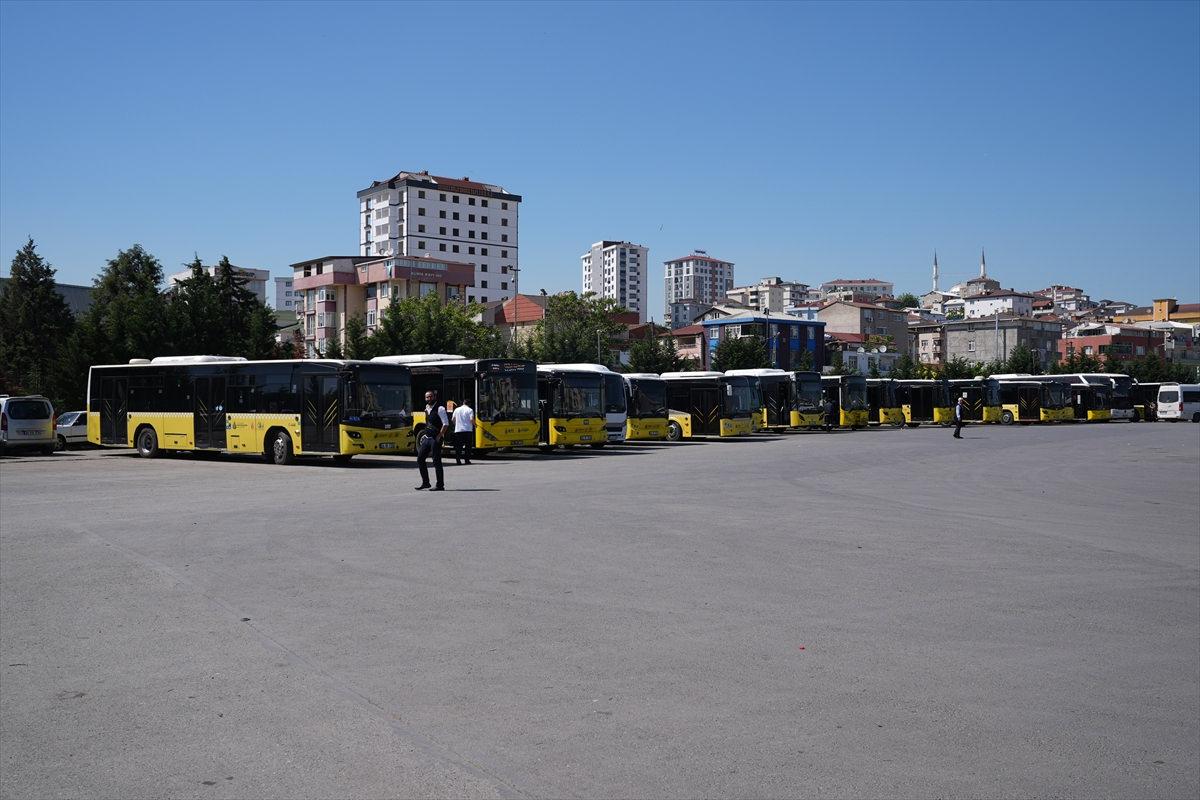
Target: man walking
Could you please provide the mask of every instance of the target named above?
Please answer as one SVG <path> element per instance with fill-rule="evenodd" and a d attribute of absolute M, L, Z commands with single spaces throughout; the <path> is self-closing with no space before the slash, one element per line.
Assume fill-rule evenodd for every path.
<path fill-rule="evenodd" d="M 962 439 L 961 430 L 963 426 L 966 409 L 966 405 L 965 396 L 960 396 L 957 401 L 955 408 L 955 427 L 954 438 Z"/>
<path fill-rule="evenodd" d="M 454 408 L 453 415 L 454 428 L 453 439 L 456 463 L 470 465 L 474 438 L 474 413 L 465 397 L 461 403 Z"/>
<path fill-rule="evenodd" d="M 449 426 L 449 421 L 444 406 L 438 403 L 436 391 L 430 390 L 425 393 L 426 409 L 425 407 L 426 423 L 418 434 L 417 461 L 422 484 L 414 489 L 419 490 L 430 489 L 434 491 L 444 491 L 444 475 L 441 460 L 441 449 L 444 436 Z M 431 489 L 426 460 L 432 457 L 437 483 Z"/>

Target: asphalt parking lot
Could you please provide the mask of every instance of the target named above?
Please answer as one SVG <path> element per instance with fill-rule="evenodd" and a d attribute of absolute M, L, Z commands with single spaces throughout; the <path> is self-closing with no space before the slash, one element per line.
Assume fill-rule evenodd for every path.
<path fill-rule="evenodd" d="M 519 455 L 448 467 L 446 494 L 417 493 L 413 458 L 366 458 L 349 467 L 314 462 L 286 468 L 226 457 L 142 460 L 117 450 L 0 459 L 0 794 L 4 797 L 951 797 L 1197 797 L 1200 784 L 1200 424 L 1114 425 L 967 429 L 960 443 L 945 429 L 887 430 Z"/>

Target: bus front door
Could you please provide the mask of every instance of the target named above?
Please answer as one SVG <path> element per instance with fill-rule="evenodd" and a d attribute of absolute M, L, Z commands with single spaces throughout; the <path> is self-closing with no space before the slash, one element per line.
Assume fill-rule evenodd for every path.
<path fill-rule="evenodd" d="M 196 448 L 223 449 L 226 445 L 225 394 L 225 376 L 213 376 L 211 377 L 196 377 L 194 381 L 193 404 L 195 443 Z"/>
<path fill-rule="evenodd" d="M 304 452 L 337 452 L 339 447 L 338 435 L 340 418 L 339 387 L 339 378 L 335 375 L 310 375 L 305 378 L 304 385 L 303 412 L 301 416 L 301 447 Z"/>
<path fill-rule="evenodd" d="M 102 377 L 100 389 L 100 428 L 101 444 L 128 444 L 128 379 L 123 377 Z"/>

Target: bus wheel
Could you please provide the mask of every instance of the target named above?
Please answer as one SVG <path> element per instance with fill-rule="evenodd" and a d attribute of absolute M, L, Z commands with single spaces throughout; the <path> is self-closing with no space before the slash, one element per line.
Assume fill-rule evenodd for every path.
<path fill-rule="evenodd" d="M 1004 410 L 1001 415 L 1000 422 L 1005 425 L 1011 425 L 1014 421 L 1013 415 L 1010 411 Z"/>
<path fill-rule="evenodd" d="M 155 458 L 159 453 L 157 435 L 152 427 L 147 426 L 139 430 L 136 436 L 136 449 L 139 456 L 143 458 Z"/>
<path fill-rule="evenodd" d="M 333 457 L 334 462 L 339 465 L 347 465 L 351 463 L 351 459 L 353 458 L 353 454 L 340 454 Z"/>
<path fill-rule="evenodd" d="M 289 435 L 284 430 L 277 430 L 271 443 L 271 458 L 272 462 L 278 465 L 286 465 L 291 464 L 294 460 L 294 454 L 291 440 Z"/>
<path fill-rule="evenodd" d="M 682 438 L 682 430 L 680 425 L 674 421 L 670 421 L 668 425 L 667 433 L 666 437 L 668 441 L 679 442 Z"/>
<path fill-rule="evenodd" d="M 555 447 L 554 445 L 539 445 L 538 448 L 542 453 L 550 453 L 554 451 Z"/>
<path fill-rule="evenodd" d="M 606 446 L 607 442 L 597 442 L 592 444 L 591 442 L 590 447 L 594 449 L 600 449 Z"/>

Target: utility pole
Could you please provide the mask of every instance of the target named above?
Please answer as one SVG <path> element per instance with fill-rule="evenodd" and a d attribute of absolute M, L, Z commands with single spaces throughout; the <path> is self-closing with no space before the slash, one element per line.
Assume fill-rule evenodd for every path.
<path fill-rule="evenodd" d="M 602 347 L 601 343 L 602 331 L 598 328 L 596 333 L 597 337 L 597 363 L 602 365 L 605 363 L 602 356 Z"/>
<path fill-rule="evenodd" d="M 511 305 L 513 314 L 512 325 L 512 336 L 511 341 L 514 346 L 516 342 L 517 325 L 516 314 L 516 302 L 519 295 L 519 267 L 515 265 L 508 265 L 508 269 L 513 276 L 513 295 Z"/>

